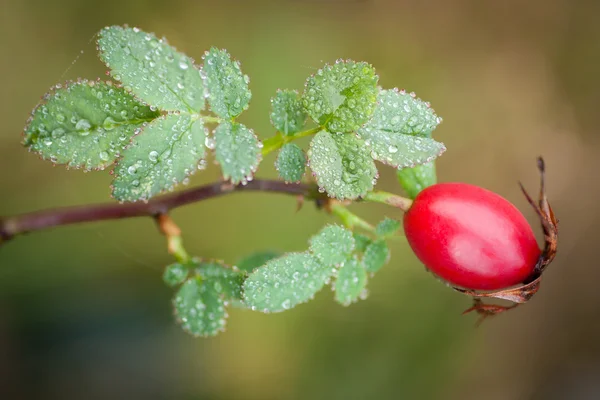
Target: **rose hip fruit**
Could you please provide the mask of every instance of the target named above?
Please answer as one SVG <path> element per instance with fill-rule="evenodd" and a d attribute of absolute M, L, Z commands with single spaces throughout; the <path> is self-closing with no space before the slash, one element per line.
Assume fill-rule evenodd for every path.
<path fill-rule="evenodd" d="M 404 216 L 404 230 L 411 248 L 430 271 L 454 286 L 475 290 L 495 290 L 507 288 L 524 282 L 533 275 L 541 253 L 532 229 L 522 213 L 506 199 L 490 191 L 473 185 L 462 183 L 442 183 L 428 187 L 418 194 L 410 208 Z"/>

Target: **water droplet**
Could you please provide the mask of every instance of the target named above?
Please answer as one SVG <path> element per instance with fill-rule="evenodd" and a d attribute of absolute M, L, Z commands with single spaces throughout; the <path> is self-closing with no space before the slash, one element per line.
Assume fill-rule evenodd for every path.
<path fill-rule="evenodd" d="M 136 174 L 137 170 L 137 168 L 133 165 L 128 167 L 127 172 L 131 175 L 132 175 Z"/>
<path fill-rule="evenodd" d="M 151 151 L 148 156 L 150 161 L 154 163 L 156 163 L 158 160 L 159 153 L 156 151 Z"/>
<path fill-rule="evenodd" d="M 99 153 L 99 158 L 104 161 L 108 161 L 109 160 L 109 156 L 108 152 L 104 151 L 103 151 Z"/>
<path fill-rule="evenodd" d="M 91 123 L 88 120 L 84 119 L 80 119 L 76 124 L 75 126 L 76 130 L 81 131 L 89 131 L 91 127 Z"/>

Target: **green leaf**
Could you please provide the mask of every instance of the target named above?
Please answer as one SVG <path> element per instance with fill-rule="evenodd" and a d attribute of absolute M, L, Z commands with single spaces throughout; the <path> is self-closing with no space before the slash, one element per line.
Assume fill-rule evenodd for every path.
<path fill-rule="evenodd" d="M 205 108 L 204 86 L 199 69 L 195 67 L 193 60 L 166 43 L 166 39 L 158 39 L 152 34 L 147 33 L 135 28 L 125 28 L 117 26 L 112 26 L 101 29 L 98 39 L 99 58 L 107 65 L 113 78 L 123 83 L 126 89 L 130 91 L 143 101 L 151 105 L 167 111 L 188 111 L 197 112 Z"/>
<path fill-rule="evenodd" d="M 366 249 L 368 245 L 372 243 L 372 241 L 368 236 L 358 233 L 354 232 L 353 235 L 356 245 L 355 251 L 358 252 L 363 253 Z"/>
<path fill-rule="evenodd" d="M 205 155 L 204 141 L 206 136 L 202 119 L 195 119 L 189 114 L 169 114 L 160 117 L 144 127 L 139 135 L 134 138 L 131 146 L 125 150 L 115 169 L 116 174 L 113 184 L 113 196 L 120 201 L 126 201 L 147 200 L 157 194 L 166 190 L 171 190 L 177 183 L 186 182 L 186 178 L 197 171 Z"/>
<path fill-rule="evenodd" d="M 215 290 L 213 285 L 207 285 L 200 281 L 196 276 L 189 279 L 184 283 L 176 294 L 173 301 L 177 320 L 185 331 L 195 336 L 213 336 L 224 330 L 226 322 L 227 315 L 222 295 Z"/>
<path fill-rule="evenodd" d="M 114 163 L 120 152 L 129 145 L 131 138 L 144 122 L 153 120 L 158 114 L 139 102 L 121 88 L 113 86 L 111 83 L 81 81 L 64 85 L 57 85 L 52 92 L 44 96 L 44 100 L 35 108 L 24 132 L 25 137 L 24 144 L 44 158 L 59 164 L 66 164 L 70 167 L 90 169 L 102 169 Z"/>
<path fill-rule="evenodd" d="M 221 123 L 215 130 L 214 134 L 215 140 L 215 156 L 221 167 L 224 178 L 235 184 L 246 182 L 252 178 L 261 160 L 260 142 L 252 130 L 241 124 L 227 121 Z"/>
<path fill-rule="evenodd" d="M 367 280 L 367 272 L 361 262 L 355 258 L 350 258 L 343 264 L 339 270 L 334 287 L 336 301 L 345 306 L 347 306 L 356 301 L 360 298 L 365 296 Z"/>
<path fill-rule="evenodd" d="M 281 254 L 277 252 L 269 251 L 262 251 L 250 255 L 244 258 L 237 263 L 238 269 L 248 272 L 253 272 L 256 268 L 260 267 L 270 260 L 281 256 Z"/>
<path fill-rule="evenodd" d="M 321 264 L 315 257 L 308 253 L 289 253 L 281 257 L 268 261 L 263 267 L 256 269 L 248 278 L 243 285 L 244 295 L 244 301 L 250 309 L 265 312 L 277 312 L 284 311 L 309 300 L 327 283 L 334 272 L 335 268 Z"/>
<path fill-rule="evenodd" d="M 386 237 L 393 236 L 400 227 L 400 222 L 396 220 L 392 219 L 386 217 L 384 220 L 379 223 L 376 227 L 376 234 L 381 237 Z"/>
<path fill-rule="evenodd" d="M 224 264 L 212 261 L 214 262 L 201 262 L 196 268 L 196 272 L 202 279 L 204 285 L 212 285 L 215 292 L 223 295 L 225 300 L 229 301 L 242 299 L 242 285 L 246 277 L 246 273 L 232 268 Z"/>
<path fill-rule="evenodd" d="M 366 249 L 363 258 L 363 262 L 367 271 L 373 273 L 377 272 L 380 268 L 388 262 L 390 253 L 389 254 L 389 249 L 385 240 L 381 239 L 371 243 Z"/>
<path fill-rule="evenodd" d="M 402 187 L 410 198 L 414 199 L 418 194 L 421 191 L 427 187 L 434 185 L 437 181 L 435 162 L 431 162 L 425 164 L 419 165 L 412 168 L 405 168 L 397 171 L 397 177 Z"/>
<path fill-rule="evenodd" d="M 167 286 L 172 287 L 178 286 L 186 280 L 188 276 L 189 270 L 188 266 L 179 263 L 175 263 L 166 267 L 163 276 L 163 280 Z"/>
<path fill-rule="evenodd" d="M 341 264 L 345 261 L 355 248 L 355 242 L 351 231 L 338 225 L 328 225 L 322 229 L 319 233 L 311 237 L 310 242 L 310 249 L 322 264 L 332 266 Z"/>
<path fill-rule="evenodd" d="M 315 176 L 319 187 L 325 190 L 329 196 L 341 199 L 355 199 L 364 195 L 373 189 L 374 184 L 378 175 L 376 167 L 363 141 L 352 134 L 338 134 L 321 131 L 312 140 L 308 154 L 309 160 L 309 165 Z"/>
<path fill-rule="evenodd" d="M 278 131 L 287 136 L 292 136 L 303 129 L 307 119 L 307 115 L 297 91 L 293 90 L 278 90 L 275 97 L 271 99 L 271 105 L 272 107 L 270 117 L 271 123 Z"/>
<path fill-rule="evenodd" d="M 351 132 L 355 131 L 368 121 L 375 109 L 378 90 L 377 86 L 378 78 L 373 67 L 365 62 L 344 61 L 339 60 L 333 65 L 327 65 L 307 80 L 303 97 L 303 104 L 309 115 L 313 120 L 331 132 Z"/>
<path fill-rule="evenodd" d="M 305 172 L 306 166 L 306 158 L 304 153 L 300 147 L 293 143 L 289 143 L 284 145 L 280 151 L 275 165 L 280 177 L 286 182 L 299 182 L 302 178 Z"/>
<path fill-rule="evenodd" d="M 364 139 L 366 144 L 370 147 L 373 158 L 382 162 L 400 169 L 430 162 L 443 153 L 446 149 L 444 145 L 428 137 L 440 121 L 428 104 L 405 93 L 396 89 L 392 90 L 381 90 L 378 99 L 378 104 L 372 119 L 362 128 L 358 132 L 359 136 Z"/>
<path fill-rule="evenodd" d="M 211 111 L 222 118 L 229 119 L 237 116 L 248 107 L 249 102 L 251 98 L 251 92 L 248 87 L 249 79 L 247 75 L 243 75 L 238 61 L 232 61 L 227 51 L 212 48 L 204 54 L 203 72 L 208 93 L 208 99 Z"/>

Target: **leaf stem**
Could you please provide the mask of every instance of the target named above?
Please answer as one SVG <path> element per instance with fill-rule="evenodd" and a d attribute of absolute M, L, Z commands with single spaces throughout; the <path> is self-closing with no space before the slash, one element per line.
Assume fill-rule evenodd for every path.
<path fill-rule="evenodd" d="M 181 234 L 181 230 L 171 218 L 168 214 L 159 214 L 155 216 L 155 220 L 161 232 L 167 239 L 168 252 L 174 256 L 177 261 L 183 264 L 187 264 L 190 260 L 190 257 L 183 245 Z"/>
<path fill-rule="evenodd" d="M 275 136 L 270 137 L 263 141 L 262 155 L 264 156 L 280 148 L 284 145 L 293 141 L 300 138 L 310 136 L 315 134 L 321 131 L 323 127 L 315 127 L 295 134 L 291 136 L 284 135 L 280 132 L 277 132 Z"/>
<path fill-rule="evenodd" d="M 365 230 L 370 232 L 374 232 L 375 228 L 370 224 L 366 221 L 350 211 L 341 203 L 337 201 L 331 200 L 329 206 L 329 208 L 332 214 L 337 216 L 347 228 L 352 229 L 355 227 L 359 227 Z"/>
<path fill-rule="evenodd" d="M 319 206 L 327 199 L 326 195 L 318 192 L 316 185 L 302 184 L 287 184 L 282 181 L 274 180 L 253 180 L 244 185 L 235 185 L 224 182 L 218 182 L 170 194 L 159 196 L 148 202 L 95 204 L 42 210 L 4 218 L 0 218 L 0 245 L 16 236 L 53 227 L 88 222 L 140 217 L 156 217 L 162 214 L 167 214 L 170 210 L 190 204 L 236 192 L 249 191 L 255 191 L 287 194 L 315 201 Z"/>
<path fill-rule="evenodd" d="M 380 191 L 375 191 L 367 194 L 364 198 L 365 201 L 368 201 L 386 204 L 400 209 L 405 212 L 409 210 L 413 202 L 411 199 L 399 196 L 391 193 Z"/>

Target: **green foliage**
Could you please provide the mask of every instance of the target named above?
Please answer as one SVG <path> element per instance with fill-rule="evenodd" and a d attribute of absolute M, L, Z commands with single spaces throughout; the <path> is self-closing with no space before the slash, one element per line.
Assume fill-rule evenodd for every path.
<path fill-rule="evenodd" d="M 214 285 L 206 284 L 198 277 L 191 277 L 181 287 L 176 294 L 173 301 L 176 316 L 183 329 L 187 332 L 195 336 L 213 336 L 224 330 L 227 314 L 225 310 L 225 306 L 223 296 L 217 292 Z"/>
<path fill-rule="evenodd" d="M 340 226 L 336 225 L 328 225 L 310 239 L 310 249 L 320 262 L 325 265 L 336 266 L 341 264 L 345 261 L 355 248 L 355 242 L 351 231 Z"/>
<path fill-rule="evenodd" d="M 246 277 L 246 273 L 230 267 L 218 262 L 213 261 L 211 262 L 201 262 L 195 269 L 196 274 L 201 277 L 203 282 L 208 285 L 212 285 L 215 292 L 222 296 L 227 301 L 238 300 L 242 300 L 242 285 Z"/>
<path fill-rule="evenodd" d="M 281 253 L 270 251 L 263 251 L 261 252 L 254 253 L 244 258 L 238 262 L 237 267 L 239 270 L 248 272 L 248 273 L 252 272 L 257 268 L 261 266 L 270 260 L 281 256 Z"/>
<path fill-rule="evenodd" d="M 367 247 L 372 241 L 368 236 L 358 233 L 354 232 L 353 235 L 356 244 L 355 249 L 356 252 L 363 253 L 366 249 Z"/>
<path fill-rule="evenodd" d="M 348 305 L 366 296 L 367 274 L 376 272 L 388 261 L 390 254 L 386 239 L 394 235 L 400 226 L 398 221 L 387 218 L 375 227 L 346 208 L 349 201 L 363 198 L 372 191 L 378 176 L 375 159 L 398 169 L 398 181 L 411 198 L 436 181 L 434 159 L 446 149 L 430 137 L 441 120 L 428 104 L 403 91 L 380 89 L 374 67 L 364 62 L 338 60 L 334 65 L 326 65 L 307 80 L 302 97 L 295 90 L 279 90 L 271 101 L 270 120 L 278 133 L 262 144 L 252 130 L 234 120 L 249 104 L 251 97 L 248 77 L 226 51 L 212 48 L 204 54 L 202 68 L 195 66 L 192 59 L 167 44 L 166 40 L 133 28 L 113 26 L 105 28 L 98 35 L 99 56 L 109 69 L 111 77 L 122 83 L 78 81 L 65 86 L 57 85 L 34 110 L 26 128 L 24 144 L 45 159 L 77 168 L 102 169 L 114 164 L 113 196 L 120 201 L 148 200 L 159 193 L 173 190 L 176 184 L 187 183 L 189 176 L 206 165 L 206 147 L 212 150 L 225 178 L 235 184 L 247 184 L 253 177 L 264 154 L 281 148 L 275 166 L 285 183 L 302 181 L 308 163 L 321 192 L 342 201 L 327 202 L 303 186 L 295 186 L 291 193 L 303 192 L 342 221 L 347 228 L 330 224 L 311 238 L 309 251 L 283 254 L 268 252 L 256 253 L 240 261 L 236 269 L 215 261 L 193 261 L 168 265 L 162 279 L 171 287 L 179 287 L 174 299 L 175 313 L 184 330 L 198 336 L 212 336 L 225 329 L 226 305 L 249 307 L 264 312 L 284 311 L 309 300 L 336 276 L 333 286 L 336 302 Z M 167 234 L 171 251 L 179 261 L 189 259 L 180 235 Z M 313 135 L 307 154 L 292 140 Z M 309 116 L 318 124 L 316 128 L 304 130 Z M 350 231 L 356 227 L 369 232 L 370 236 Z M 373 192 L 366 199 L 379 201 L 382 197 Z M 206 99 L 213 115 L 203 114 Z M 210 135 L 207 124 L 217 125 Z"/>
<path fill-rule="evenodd" d="M 335 64 L 325 66 L 307 80 L 303 97 L 303 104 L 311 118 L 321 126 L 325 127 L 330 132 L 354 132 L 369 120 L 375 108 L 378 89 L 377 88 L 378 77 L 373 67 L 364 62 L 359 62 L 338 60 Z"/>
<path fill-rule="evenodd" d="M 265 312 L 280 312 L 292 308 L 313 298 L 316 293 L 327 283 L 336 269 L 320 263 L 317 258 L 309 253 L 304 253 L 289 253 L 281 257 L 268 261 L 264 266 L 257 269 L 249 275 L 243 286 L 245 304 L 253 310 Z"/>
<path fill-rule="evenodd" d="M 402 187 L 409 197 L 413 199 L 417 196 L 419 192 L 428 187 L 435 184 L 437 180 L 435 164 L 433 161 L 425 164 L 419 165 L 412 168 L 405 168 L 397 171 L 398 180 Z"/>
<path fill-rule="evenodd" d="M 230 180 L 234 184 L 246 182 L 252 178 L 261 160 L 260 143 L 254 132 L 242 124 L 229 122 L 222 122 L 215 130 L 214 135 L 216 147 L 215 152 L 215 156 L 221 167 L 224 178 Z"/>
<path fill-rule="evenodd" d="M 363 260 L 365 267 L 367 271 L 373 273 L 377 272 L 380 268 L 388 262 L 390 253 L 388 246 L 385 240 L 380 239 L 380 240 L 375 241 L 368 245 L 364 253 Z"/>
<path fill-rule="evenodd" d="M 166 267 L 163 276 L 163 280 L 167 286 L 172 287 L 177 286 L 181 284 L 187 279 L 189 272 L 188 266 L 180 263 L 175 263 Z"/>
<path fill-rule="evenodd" d="M 305 172 L 306 166 L 306 158 L 302 149 L 294 143 L 286 143 L 280 151 L 275 165 L 280 177 L 286 182 L 299 182 L 302 178 Z"/>
<path fill-rule="evenodd" d="M 52 92 L 44 96 L 43 102 L 36 107 L 25 130 L 25 145 L 53 163 L 66 164 L 70 167 L 90 169 L 103 169 L 112 164 L 130 142 L 131 138 L 144 123 L 156 118 L 158 114 L 139 102 L 124 90 L 109 83 L 80 81 L 64 85 L 57 85 Z"/>
<path fill-rule="evenodd" d="M 376 234 L 381 237 L 385 238 L 386 237 L 393 236 L 397 231 L 400 227 L 400 222 L 394 219 L 388 218 L 387 217 L 376 226 Z"/>
<path fill-rule="evenodd" d="M 307 115 L 297 91 L 293 90 L 278 90 L 275 97 L 271 99 L 271 112 L 270 117 L 271 123 L 278 131 L 287 136 L 292 136 L 303 129 L 306 123 Z"/>
<path fill-rule="evenodd" d="M 431 108 L 425 103 L 402 91 L 395 90 L 381 90 L 378 99 L 378 104 L 372 119 L 364 127 L 359 130 L 359 135 L 371 149 L 373 158 L 387 164 L 400 169 L 430 162 L 440 155 L 445 151 L 445 146 L 428 137 L 440 121 Z"/>
<path fill-rule="evenodd" d="M 227 51 L 212 48 L 204 54 L 204 58 L 203 70 L 206 87 L 209 95 L 208 99 L 211 111 L 217 115 L 225 119 L 234 118 L 247 108 L 251 97 L 251 92 L 248 87 L 249 79 L 248 75 L 243 75 L 239 61 L 232 61 Z"/>
<path fill-rule="evenodd" d="M 352 134 L 339 134 L 320 131 L 312 140 L 308 154 L 310 167 L 317 180 L 319 187 L 325 190 L 329 196 L 341 199 L 357 199 L 373 189 L 374 183 L 378 175 L 376 167 L 363 141 Z"/>
<path fill-rule="evenodd" d="M 184 182 L 186 178 L 197 170 L 205 154 L 204 142 L 206 137 L 202 119 L 194 120 L 193 116 L 186 114 L 169 114 L 160 117 L 145 126 L 139 135 L 134 138 L 131 146 L 125 150 L 115 169 L 115 178 L 113 182 L 113 195 L 117 200 L 126 201 L 146 200 L 158 193 L 172 189 L 177 183 Z"/>
<path fill-rule="evenodd" d="M 112 26 L 101 30 L 98 37 L 98 44 L 99 56 L 109 69 L 112 77 L 124 84 L 126 89 L 148 104 L 167 111 L 180 111 L 197 112 L 205 108 L 204 87 L 199 71 L 195 66 L 192 59 L 181 53 L 167 43 L 165 39 L 158 39 L 153 34 L 147 33 L 135 28 Z"/>
<path fill-rule="evenodd" d="M 366 295 L 367 273 L 362 262 L 355 257 L 353 257 L 345 261 L 339 270 L 334 287 L 336 301 L 345 306 L 347 306 L 356 301 L 361 297 L 365 297 Z"/>

